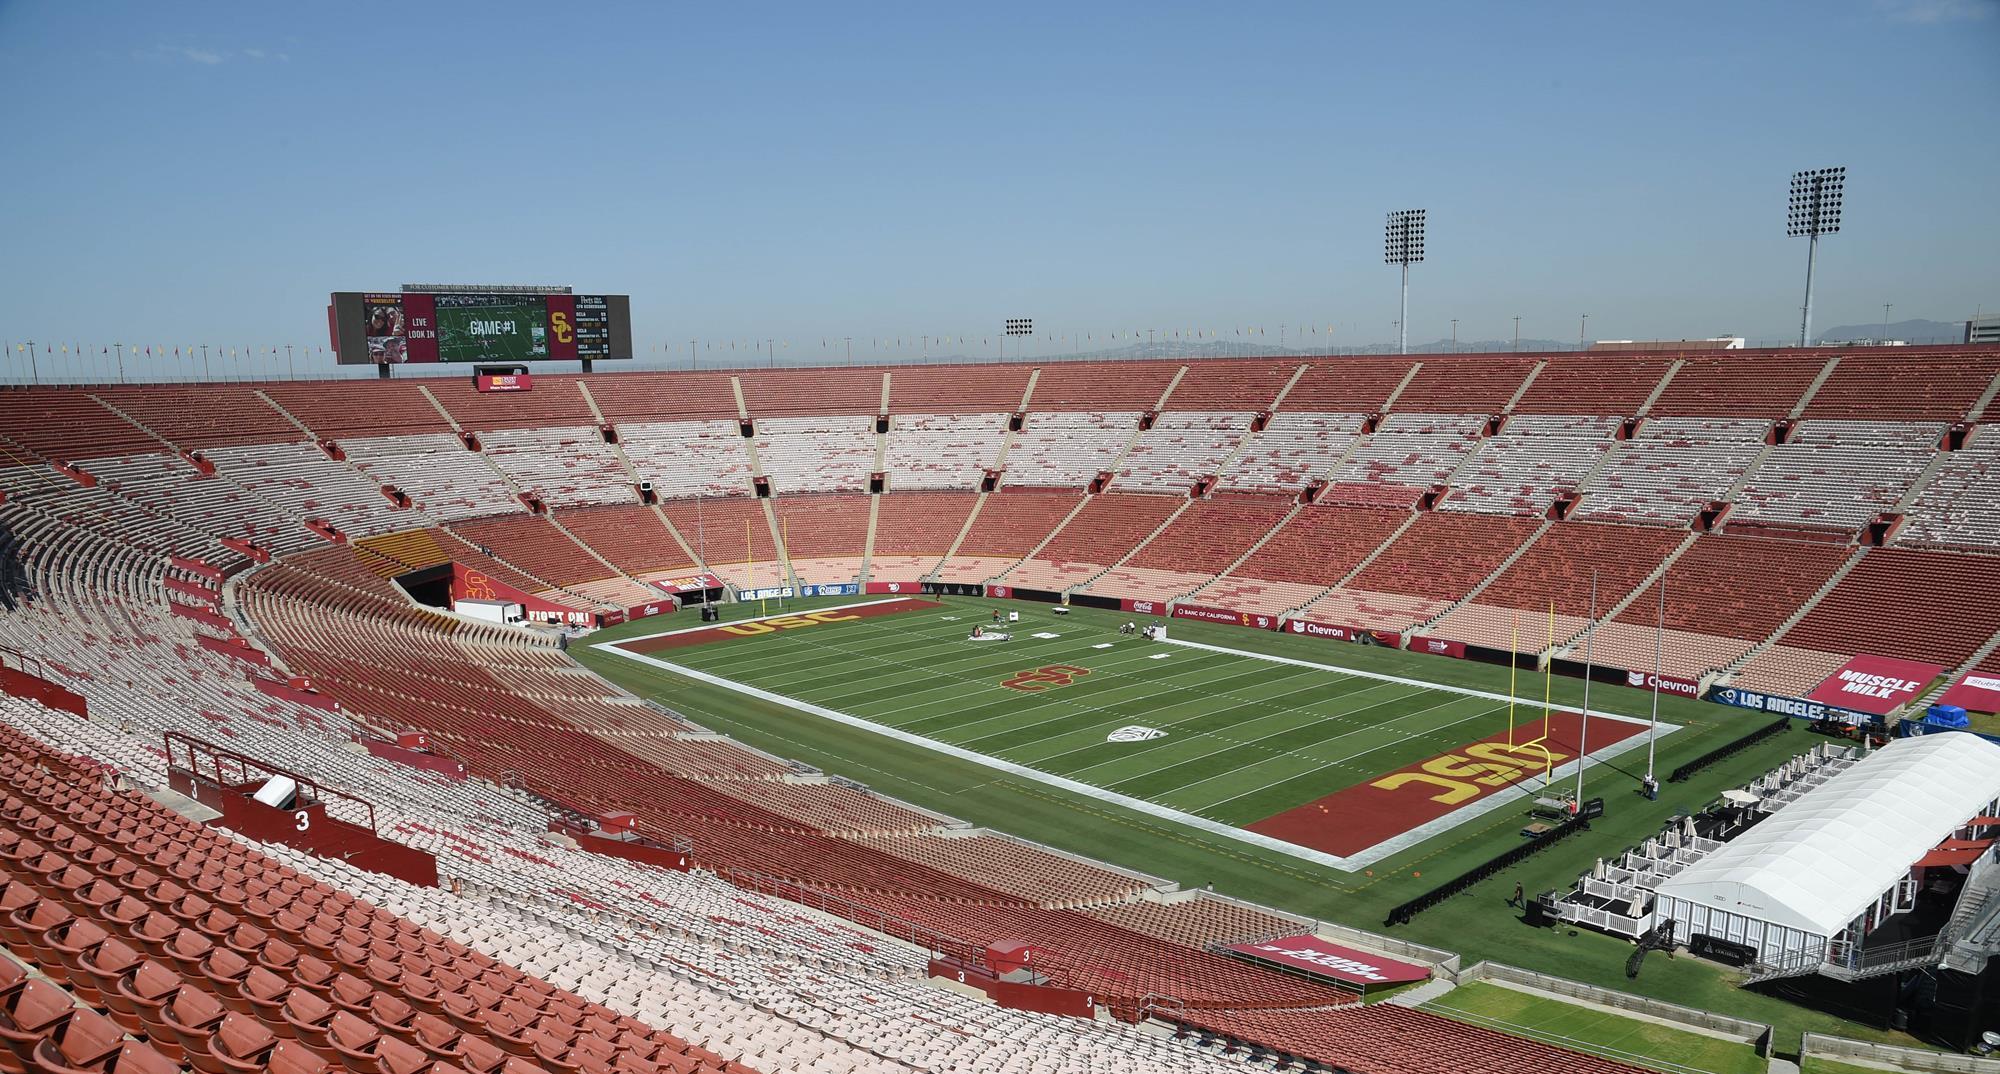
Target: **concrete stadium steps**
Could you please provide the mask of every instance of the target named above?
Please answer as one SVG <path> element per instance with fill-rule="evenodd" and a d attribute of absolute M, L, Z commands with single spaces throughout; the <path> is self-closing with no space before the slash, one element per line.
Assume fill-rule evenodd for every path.
<path fill-rule="evenodd" d="M 614 506 L 562 511 L 559 520 L 563 528 L 620 572 L 635 577 L 657 572 L 685 572 L 697 567 L 695 559 L 671 533 L 657 509 L 645 506 L 618 505 Z"/>
<path fill-rule="evenodd" d="M 928 575 L 952 548 L 970 520 L 981 496 L 972 492 L 937 491 L 891 493 L 878 497 L 870 567 L 870 580 L 913 581 Z"/>
<path fill-rule="evenodd" d="M 753 497 L 738 496 L 719 499 L 669 501 L 661 505 L 663 513 L 685 540 L 692 542 L 695 552 L 710 570 L 729 585 L 768 587 L 782 584 L 783 570 L 773 539 L 771 527 L 764 517 L 763 502 Z"/>
<path fill-rule="evenodd" d="M 1654 417 L 1724 417 L 1772 420 L 1790 415 L 1828 364 L 1828 354 L 1783 352 L 1760 356 L 1757 362 L 1746 362 L 1737 356 L 1725 354 L 1694 354 L 1686 356 L 1671 382 L 1648 411 Z"/>
<path fill-rule="evenodd" d="M 1385 410 L 1413 377 L 1418 364 L 1417 359 L 1403 356 L 1354 356 L 1314 361 L 1287 393 L 1279 410 L 1287 413 L 1306 412 L 1371 414 Z"/>
<path fill-rule="evenodd" d="M 1589 413 L 1628 418 L 1640 414 L 1662 385 L 1675 359 L 1666 356 L 1629 358 L 1608 364 L 1595 355 L 1552 356 L 1542 360 L 1538 374 L 1510 410 L 1517 414 L 1566 414 Z"/>
<path fill-rule="evenodd" d="M 1877 354 L 1843 354 L 1797 416 L 1806 420 L 1822 420 L 1912 422 L 1965 420 L 2000 373 L 2000 358 L 1990 355 L 1947 356 L 1918 354 L 1892 356 Z"/>

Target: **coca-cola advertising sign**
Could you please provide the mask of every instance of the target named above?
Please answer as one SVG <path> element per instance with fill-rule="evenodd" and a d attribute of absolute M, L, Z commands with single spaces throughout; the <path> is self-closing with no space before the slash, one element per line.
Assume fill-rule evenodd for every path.
<path fill-rule="evenodd" d="M 1121 599 L 1121 610 L 1146 615 L 1158 615 L 1165 614 L 1167 607 L 1165 602 L 1146 599 Z"/>

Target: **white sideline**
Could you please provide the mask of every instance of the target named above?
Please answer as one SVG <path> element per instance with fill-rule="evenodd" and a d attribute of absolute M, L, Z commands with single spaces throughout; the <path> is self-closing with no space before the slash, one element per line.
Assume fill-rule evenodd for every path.
<path fill-rule="evenodd" d="M 622 648 L 617 641 L 592 646 L 668 672 L 1013 775 L 1280 854 L 1351 873 L 1503 805 L 1536 792 L 1516 784 L 1349 856 L 1333 855 L 978 752 Z M 1187 642 L 1170 643 L 1459 693 L 1503 700 L 1504 696 L 1294 660 Z M 1589 760 L 1600 763 L 1643 744 L 1643 736 L 1636 736 L 1592 752 Z M 1584 758 L 1555 768 L 1552 779 L 1575 774 Z M 1659 732 L 1664 735 L 1680 727 L 1661 722 Z M 1607 718 L 1644 723 L 1606 713 Z"/>

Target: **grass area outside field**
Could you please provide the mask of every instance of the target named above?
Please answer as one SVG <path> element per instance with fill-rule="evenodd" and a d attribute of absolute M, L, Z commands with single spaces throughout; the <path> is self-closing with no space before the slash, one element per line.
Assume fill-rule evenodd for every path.
<path fill-rule="evenodd" d="M 816 717 L 594 650 L 592 644 L 698 625 L 690 614 L 639 621 L 593 635 L 570 654 L 609 679 L 750 745 L 861 782 L 884 794 L 979 824 L 1196 887 L 1212 883 L 1217 891 L 1311 917 L 1381 932 L 1387 910 L 1519 843 L 1520 812 L 1504 807 L 1354 874 L 1324 868 Z M 1804 1030 L 1915 1046 L 1907 1035 L 1874 1029 L 1734 986 L 1738 974 L 1702 960 L 1650 955 L 1636 980 L 1623 976 L 1629 943 L 1587 930 L 1527 928 L 1505 903 L 1517 881 L 1529 892 L 1566 888 L 1599 857 L 1608 858 L 1656 833 L 1670 816 L 1704 807 L 1723 789 L 1742 785 L 1820 741 L 1795 722 L 1792 731 L 1767 739 L 1680 783 L 1664 783 L 1658 802 L 1637 793 L 1646 758 L 1643 748 L 1589 770 L 1587 792 L 1605 797 L 1608 811 L 1589 831 L 1565 841 L 1441 904 L 1392 934 L 1461 953 L 1468 963 L 1488 959 L 1775 1025 L 1780 1051 L 1795 1050 Z M 1484 690 L 1506 692 L 1508 669 L 1487 664 L 1176 619 L 1169 628 L 1174 637 Z M 1769 716 L 1719 705 L 1661 697 L 1661 718 L 1685 728 L 1658 741 L 1657 771 L 1662 773 L 1761 725 Z M 1023 612 L 1027 633 L 1053 622 L 1046 604 L 944 597 L 967 613 L 958 626 L 984 620 L 993 607 Z M 1645 716 L 1653 700 L 1648 692 L 1594 683 L 1589 701 L 1594 709 Z M 1129 614 L 1078 608 L 1062 621 L 1068 630 L 1112 632 Z M 800 647 L 794 655 L 803 672 L 829 679 L 841 676 L 841 654 Z M 1555 705 L 1579 705 L 1583 683 L 1559 677 L 1551 684 Z M 755 602 L 724 607 L 726 619 L 740 619 L 781 610 Z M 786 612 L 855 601 L 851 597 L 786 601 Z M 1539 699 L 1543 682 L 1523 672 L 1520 693 Z M 815 629 L 895 623 L 900 616 Z M 660 655 L 674 661 L 698 650 L 682 649 Z M 743 641 L 746 647 L 774 640 L 767 635 Z"/>
<path fill-rule="evenodd" d="M 1712 1074 L 1758 1074 L 1769 1066 L 1751 1045 L 1585 1007 L 1556 998 L 1486 982 L 1474 982 L 1455 989 L 1424 1006 L 1425 1011 L 1674 1074 L 1697 1071 Z"/>
<path fill-rule="evenodd" d="M 1847 1063 L 1816 1056 L 1807 1056 L 1801 1064 L 1801 1074 L 1881 1074 L 1894 1068 Z"/>

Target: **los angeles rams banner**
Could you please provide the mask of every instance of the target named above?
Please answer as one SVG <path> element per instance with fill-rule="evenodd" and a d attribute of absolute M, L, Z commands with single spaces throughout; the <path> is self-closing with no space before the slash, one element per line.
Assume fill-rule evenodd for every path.
<path fill-rule="evenodd" d="M 1945 669 L 1942 665 L 1861 654 L 1855 656 L 1806 696 L 1811 700 L 1876 715 L 1884 715 L 1919 696 Z"/>

